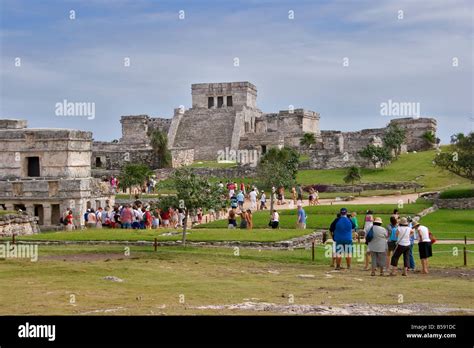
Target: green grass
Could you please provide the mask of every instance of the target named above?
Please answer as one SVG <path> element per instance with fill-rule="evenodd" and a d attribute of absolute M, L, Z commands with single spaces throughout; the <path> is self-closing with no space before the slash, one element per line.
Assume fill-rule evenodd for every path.
<path fill-rule="evenodd" d="M 399 209 L 400 213 L 413 216 L 431 205 L 428 203 L 415 203 L 411 204 L 405 204 L 400 208 L 394 204 L 354 205 L 345 205 L 349 212 L 357 212 L 359 228 L 363 227 L 365 213 L 369 209 L 373 211 L 375 216 L 383 219 L 384 223 L 388 224 L 390 216 L 394 209 Z M 331 223 L 335 218 L 342 206 L 340 205 L 325 205 L 321 206 L 304 207 L 308 216 L 307 223 L 307 229 L 328 229 Z M 297 209 L 287 210 L 280 210 L 280 228 L 291 229 L 296 228 L 296 219 Z M 265 211 L 260 211 L 253 213 L 253 218 L 254 228 L 267 228 L 269 220 L 269 210 Z M 197 226 L 197 228 L 225 228 L 227 225 L 227 220 L 220 220 Z"/>
<path fill-rule="evenodd" d="M 160 241 L 172 241 L 181 240 L 181 231 L 164 229 L 152 230 L 133 230 L 111 229 L 92 229 L 88 230 L 65 232 L 67 231 L 53 232 L 46 232 L 34 235 L 17 237 L 17 240 L 38 240 L 61 241 L 152 241 L 156 238 Z M 232 230 L 227 228 L 219 229 L 214 228 L 212 229 L 192 229 L 187 236 L 187 241 L 245 241 L 268 242 L 285 240 L 307 234 L 311 232 L 307 230 L 286 229 L 272 230 L 244 230 L 236 229 Z M 167 236 L 160 236 L 161 233 L 171 232 L 177 232 L 177 235 Z M 3 240 L 9 240 L 12 238 L 3 238 Z"/>
<path fill-rule="evenodd" d="M 455 256 L 450 252 L 453 246 L 434 245 L 434 256 L 430 259 L 431 275 L 412 274 L 408 277 L 370 277 L 369 272 L 361 271 L 362 263 L 355 260 L 351 272 L 329 273 L 329 260 L 324 257 L 324 249 L 318 247 L 315 262 L 310 261 L 311 250 L 279 251 L 240 249 L 240 256 L 235 256 L 233 248 L 196 248 L 164 247 L 153 253 L 152 247 L 131 247 L 129 256 L 125 256 L 123 247 L 117 246 L 39 246 L 39 261 L 33 262 L 23 259 L 0 260 L 2 271 L 0 275 L 0 298 L 7 299 L 0 308 L 0 315 L 183 315 L 276 314 L 268 311 L 257 312 L 222 309 L 199 310 L 195 306 L 233 304 L 249 301 L 288 305 L 289 294 L 293 295 L 295 305 L 307 304 L 312 305 L 341 306 L 348 304 L 392 305 L 397 308 L 400 293 L 404 298 L 404 305 L 423 303 L 433 307 L 467 308 L 472 310 L 472 281 L 470 277 L 460 276 L 460 272 L 467 272 L 466 268 L 454 269 L 462 266 L 462 252 Z M 104 280 L 104 276 L 115 276 L 124 280 L 120 283 Z M 300 278 L 300 274 L 313 274 L 314 278 Z M 469 253 L 470 269 L 474 260 Z M 179 303 L 180 295 L 184 296 L 184 303 Z M 429 289 L 429 295 L 419 289 Z M 72 294 L 75 301 L 71 303 Z M 419 266 L 418 254 L 416 260 Z"/>
<path fill-rule="evenodd" d="M 460 187 L 456 187 L 456 188 L 443 191 L 440 195 L 440 198 L 444 199 L 465 198 L 469 198 L 474 197 L 474 185 L 463 185 Z"/>
<path fill-rule="evenodd" d="M 437 190 L 451 186 L 461 184 L 466 184 L 470 181 L 434 166 L 432 162 L 436 154 L 435 150 L 415 153 L 409 153 L 401 155 L 398 160 L 393 162 L 383 169 L 362 169 L 362 183 L 392 182 L 411 181 L 424 185 L 424 191 Z M 347 169 L 336 169 L 332 170 L 302 170 L 298 172 L 297 181 L 305 185 L 314 184 L 344 184 L 343 179 L 346 173 Z"/>
<path fill-rule="evenodd" d="M 18 214 L 19 213 L 15 211 L 1 210 L 0 211 L 0 215 L 14 214 Z"/>
<path fill-rule="evenodd" d="M 234 163 L 229 163 L 213 161 L 197 161 L 187 167 L 192 168 L 229 168 L 236 167 L 238 163 L 232 162 Z"/>
<path fill-rule="evenodd" d="M 440 209 L 435 212 L 426 216 L 421 219 L 421 223 L 427 226 L 437 239 L 462 239 L 466 234 L 469 239 L 474 238 L 474 210 L 462 210 Z"/>

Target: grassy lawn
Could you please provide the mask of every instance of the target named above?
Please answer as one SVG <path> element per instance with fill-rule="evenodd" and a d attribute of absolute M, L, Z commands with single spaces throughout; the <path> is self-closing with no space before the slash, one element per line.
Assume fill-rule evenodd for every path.
<path fill-rule="evenodd" d="M 238 163 L 234 162 L 230 163 L 213 161 L 197 161 L 187 167 L 192 168 L 227 168 L 236 167 Z"/>
<path fill-rule="evenodd" d="M 468 180 L 459 177 L 447 171 L 442 170 L 432 164 L 432 161 L 436 153 L 434 150 L 415 153 L 409 153 L 401 155 L 400 158 L 383 169 L 362 169 L 362 183 L 381 182 L 415 181 L 425 186 L 423 190 L 427 191 L 444 188 L 450 186 L 461 184 L 469 184 Z M 303 170 L 299 171 L 297 181 L 303 184 L 344 184 L 343 179 L 347 170 L 345 169 L 335 169 L 333 170 Z"/>
<path fill-rule="evenodd" d="M 344 206 L 351 212 L 356 211 L 360 229 L 363 227 L 365 212 L 370 209 L 375 213 L 375 216 L 383 218 L 384 223 L 388 224 L 390 216 L 395 208 L 399 209 L 400 213 L 412 216 L 431 205 L 428 203 L 415 203 L 411 204 L 406 204 L 401 208 L 394 204 L 354 205 L 349 204 Z M 328 229 L 331 223 L 334 219 L 342 206 L 334 205 L 326 205 L 322 206 L 304 207 L 308 216 L 307 225 L 307 229 Z M 296 209 L 290 210 L 280 210 L 280 224 L 281 228 L 293 229 L 296 228 Z M 266 228 L 269 221 L 269 211 L 257 211 L 253 215 L 254 228 Z M 198 226 L 196 228 L 225 228 L 227 225 L 227 220 L 220 220 Z"/>
<path fill-rule="evenodd" d="M 154 230 L 133 230 L 111 229 L 92 229 L 88 230 L 67 232 L 63 231 L 59 232 L 46 232 L 30 236 L 25 236 L 17 237 L 17 240 L 40 240 L 63 241 L 98 241 L 102 240 L 107 241 L 154 241 L 154 237 L 161 241 L 170 241 L 181 240 L 181 230 L 162 229 Z M 187 236 L 187 241 L 248 241 L 265 242 L 280 241 L 290 239 L 310 233 L 311 231 L 307 230 L 285 229 L 273 230 L 269 229 L 261 230 L 242 230 L 238 229 L 232 230 L 225 228 L 222 229 L 215 228 L 211 229 L 192 229 Z M 161 233 L 175 232 L 175 235 L 167 236 L 160 236 Z M 12 238 L 3 238 L 3 240 L 9 240 Z"/>
<path fill-rule="evenodd" d="M 464 314 L 463 309 L 473 309 L 472 296 L 473 287 L 472 276 L 462 276 L 463 272 L 473 272 L 462 267 L 462 253 L 455 257 L 449 252 L 453 246 L 435 245 L 430 275 L 412 274 L 408 277 L 370 277 L 368 272 L 362 270 L 362 264 L 355 261 L 352 271 L 331 272 L 328 259 L 324 258 L 322 249 L 317 249 L 315 262 L 310 261 L 310 250 L 275 251 L 240 249 L 240 256 L 235 256 L 232 248 L 194 248 L 164 247 L 155 252 L 149 247 L 131 247 L 130 256 L 125 256 L 122 246 L 39 246 L 39 261 L 33 262 L 23 259 L 12 259 L 0 260 L 2 271 L 0 275 L 0 298 L 7 299 L 0 308 L 0 315 L 173 315 L 193 315 L 285 314 L 272 311 L 247 311 L 217 307 L 198 310 L 197 306 L 237 304 L 247 302 L 264 302 L 281 305 L 288 305 L 291 294 L 295 305 L 309 305 L 342 306 L 346 304 L 401 307 L 408 308 L 422 304 L 432 307 L 446 306 Z M 124 282 L 115 282 L 104 280 L 107 275 L 121 278 Z M 421 289 L 430 289 L 430 297 Z M 312 275 L 312 278 L 302 278 L 301 275 Z M 398 302 L 403 294 L 403 306 Z M 469 264 L 474 262 L 470 253 Z M 72 294 L 75 301 L 71 302 Z"/>
<path fill-rule="evenodd" d="M 474 238 L 474 210 L 463 210 L 439 209 L 439 210 L 422 218 L 421 222 L 429 228 L 436 238 L 441 239 L 462 239 L 466 234 L 469 239 Z"/>
<path fill-rule="evenodd" d="M 444 199 L 463 198 L 469 198 L 474 197 L 474 185 L 469 185 L 465 184 L 467 185 L 461 185 L 454 187 L 456 188 L 446 190 L 442 192 L 441 191 L 440 198 Z"/>

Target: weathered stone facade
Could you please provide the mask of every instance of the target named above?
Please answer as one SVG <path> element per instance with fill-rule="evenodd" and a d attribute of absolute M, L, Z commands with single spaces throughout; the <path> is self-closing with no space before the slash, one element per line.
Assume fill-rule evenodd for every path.
<path fill-rule="evenodd" d="M 474 209 L 474 198 L 466 198 L 446 199 L 442 199 L 438 198 L 434 200 L 434 204 L 439 208 L 443 209 Z"/>
<path fill-rule="evenodd" d="M 309 168 L 342 168 L 354 165 L 363 166 L 368 165 L 368 161 L 359 157 L 358 152 L 370 143 L 381 146 L 383 137 L 387 128 L 367 129 L 355 132 L 321 131 L 319 125 L 320 115 L 316 112 L 303 109 L 282 110 L 277 113 L 264 113 L 257 108 L 257 88 L 249 82 L 231 82 L 227 83 L 201 83 L 191 85 L 192 99 L 191 109 L 175 108 L 173 118 L 152 118 L 146 115 L 130 116 L 122 116 L 122 139 L 114 143 L 94 142 L 92 166 L 94 170 L 118 170 L 126 162 L 145 162 L 153 168 L 159 168 L 159 158 L 155 158 L 151 150 L 148 134 L 150 129 L 158 129 L 168 134 L 168 145 L 172 150 L 175 165 L 179 166 L 191 160 L 189 149 L 194 149 L 192 160 L 218 160 L 220 151 L 233 150 L 254 150 L 260 155 L 273 147 L 289 146 L 299 148 L 301 136 L 306 133 L 314 133 L 317 143 L 307 151 L 310 155 Z M 402 151 L 416 151 L 433 147 L 421 138 L 426 131 L 436 132 L 436 121 L 431 118 L 403 118 L 391 120 L 389 124 L 395 124 L 406 130 L 407 139 Z"/>
<path fill-rule="evenodd" d="M 38 218 L 30 216 L 26 214 L 4 214 L 0 216 L 0 237 L 9 237 L 13 235 L 17 236 L 24 235 L 29 235 L 34 234 L 39 232 L 37 222 Z"/>
<path fill-rule="evenodd" d="M 75 225 L 83 225 L 83 214 L 87 207 L 105 206 L 113 203 L 114 197 L 108 189 L 91 177 L 91 166 L 92 134 L 89 132 L 65 129 L 42 129 L 26 128 L 26 120 L 0 120 L 0 139 L 0 146 L 2 150 L 0 154 L 0 206 L 7 210 L 16 211 L 20 209 L 27 212 L 31 216 L 37 216 L 40 225 L 49 226 L 57 225 L 62 214 L 68 208 L 73 209 Z"/>

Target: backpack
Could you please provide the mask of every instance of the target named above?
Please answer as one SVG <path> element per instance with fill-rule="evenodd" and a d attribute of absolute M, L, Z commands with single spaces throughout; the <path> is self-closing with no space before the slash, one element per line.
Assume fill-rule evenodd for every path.
<path fill-rule="evenodd" d="M 433 234 L 429 231 L 429 236 L 431 243 L 431 244 L 435 244 L 437 240 L 436 239 Z"/>
<path fill-rule="evenodd" d="M 368 232 L 366 236 L 365 237 L 365 243 L 367 244 L 373 240 L 374 237 L 373 226 Z"/>

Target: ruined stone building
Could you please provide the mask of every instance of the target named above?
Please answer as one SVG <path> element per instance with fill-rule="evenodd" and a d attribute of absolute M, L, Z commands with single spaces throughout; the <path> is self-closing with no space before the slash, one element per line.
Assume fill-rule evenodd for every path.
<path fill-rule="evenodd" d="M 160 164 L 153 154 L 148 134 L 155 129 L 168 133 L 168 145 L 172 153 L 174 167 L 202 160 L 217 160 L 219 151 L 232 150 L 256 150 L 260 155 L 272 147 L 290 146 L 298 148 L 301 137 L 306 133 L 314 133 L 317 142 L 308 152 L 310 156 L 309 164 L 311 168 L 338 168 L 369 163 L 357 154 L 369 143 L 379 145 L 387 128 L 368 129 L 355 132 L 321 131 L 319 125 L 320 115 L 316 112 L 303 109 L 282 110 L 276 113 L 265 113 L 257 108 L 257 88 L 249 82 L 230 82 L 228 83 L 201 83 L 191 85 L 192 105 L 191 109 L 175 108 L 173 118 L 153 118 L 146 115 L 132 116 L 121 116 L 122 138 L 116 142 L 94 142 L 92 164 L 95 173 L 100 174 L 119 170 L 123 163 L 132 162 L 144 162 L 155 168 Z M 431 118 L 406 119 L 392 119 L 389 124 L 395 124 L 407 130 L 407 139 L 404 149 L 410 151 L 426 149 L 429 145 L 420 138 L 425 131 L 436 131 L 436 121 Z"/>
<path fill-rule="evenodd" d="M 48 227 L 58 225 L 63 212 L 68 208 L 72 208 L 76 227 L 84 224 L 83 215 L 87 208 L 114 205 L 114 198 L 108 186 L 91 176 L 92 132 L 66 129 L 53 129 L 27 128 L 26 120 L 0 119 L 0 209 L 27 211 L 29 215 L 38 217 L 39 224 Z"/>

